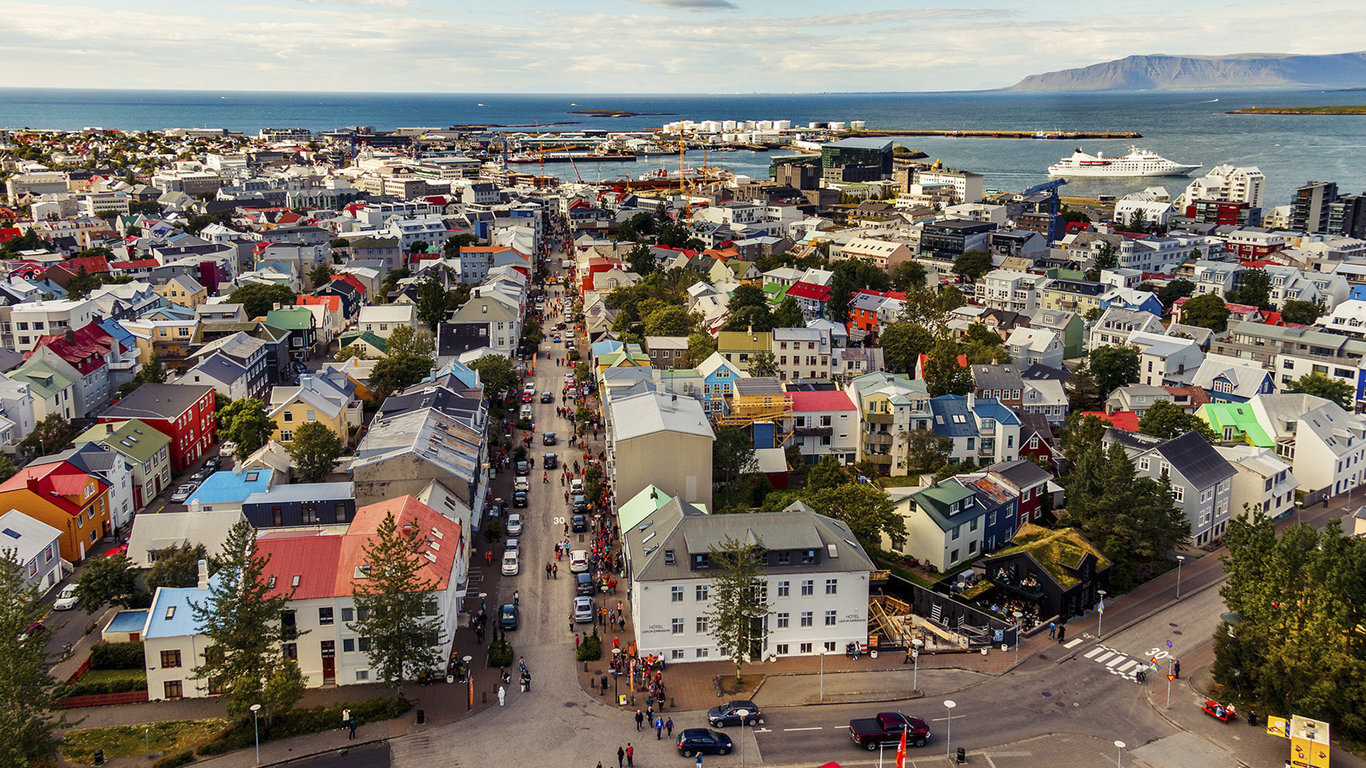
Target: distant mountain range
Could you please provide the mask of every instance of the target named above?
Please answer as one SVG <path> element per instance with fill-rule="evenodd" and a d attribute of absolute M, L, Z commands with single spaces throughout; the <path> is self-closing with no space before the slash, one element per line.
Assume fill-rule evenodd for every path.
<path fill-rule="evenodd" d="M 1137 55 L 1100 64 L 1030 76 L 1007 90 L 1023 92 L 1172 90 L 1226 88 L 1275 88 L 1308 87 L 1345 88 L 1366 86 L 1366 51 L 1327 55 L 1243 54 L 1224 56 Z"/>

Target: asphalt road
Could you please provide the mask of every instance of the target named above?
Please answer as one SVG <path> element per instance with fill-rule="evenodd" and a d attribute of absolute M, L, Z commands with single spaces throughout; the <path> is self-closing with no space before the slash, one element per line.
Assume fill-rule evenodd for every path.
<path fill-rule="evenodd" d="M 389 765 L 390 759 L 390 747 L 388 743 L 381 743 L 348 750 L 343 752 L 298 760 L 289 764 L 294 768 L 373 768 Z M 459 764 L 451 761 L 451 765 Z"/>

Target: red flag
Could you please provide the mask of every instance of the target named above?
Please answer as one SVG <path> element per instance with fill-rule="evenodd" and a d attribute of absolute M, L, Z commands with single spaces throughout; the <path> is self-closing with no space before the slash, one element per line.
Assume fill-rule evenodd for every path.
<path fill-rule="evenodd" d="M 901 739 L 896 752 L 896 768 L 904 768 L 907 749 L 906 743 L 908 724 L 903 729 Z"/>

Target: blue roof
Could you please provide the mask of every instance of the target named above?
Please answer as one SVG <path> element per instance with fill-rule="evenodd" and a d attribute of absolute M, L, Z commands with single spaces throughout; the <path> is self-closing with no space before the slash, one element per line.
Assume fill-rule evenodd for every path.
<path fill-rule="evenodd" d="M 976 398 L 973 410 L 979 418 L 990 418 L 1004 424 L 1021 425 L 1020 419 L 1011 409 L 1001 404 L 997 398 Z"/>
<path fill-rule="evenodd" d="M 623 342 L 609 339 L 594 343 L 591 347 L 591 355 L 594 360 L 601 356 L 622 350 L 625 346 Z"/>
<path fill-rule="evenodd" d="M 192 604 L 205 604 L 209 597 L 209 591 L 201 590 L 196 587 L 186 588 L 172 588 L 162 587 L 157 590 L 154 602 L 147 612 L 148 620 L 142 638 L 147 639 L 190 636 L 202 633 L 195 619 Z M 218 582 L 218 575 L 209 578 L 211 586 L 216 586 Z"/>
<path fill-rule="evenodd" d="M 147 620 L 148 610 L 119 611 L 103 631 L 121 633 L 142 632 Z"/>
<path fill-rule="evenodd" d="M 968 410 L 966 396 L 944 395 L 930 399 L 931 412 L 933 416 L 933 430 L 940 435 L 950 437 L 974 437 L 978 435 L 978 431 L 975 418 Z"/>
<path fill-rule="evenodd" d="M 99 326 L 107 333 L 122 343 L 128 349 L 134 349 L 136 346 L 135 337 L 117 321 L 111 319 L 99 322 Z"/>
<path fill-rule="evenodd" d="M 240 502 L 245 501 L 250 495 L 268 490 L 273 473 L 271 469 L 254 469 L 245 471 L 240 474 L 230 470 L 216 472 L 209 476 L 187 501 L 186 505 Z"/>

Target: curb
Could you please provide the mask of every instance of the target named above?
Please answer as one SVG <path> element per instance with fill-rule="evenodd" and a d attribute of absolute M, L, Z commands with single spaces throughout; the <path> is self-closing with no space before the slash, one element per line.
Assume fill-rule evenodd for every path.
<path fill-rule="evenodd" d="M 1118 634 L 1138 624 L 1143 622 L 1181 602 L 1173 599 L 1123 624 L 1112 631 L 1112 635 Z M 1200 594 L 1212 588 L 1221 585 L 1227 578 L 1226 574 L 1225 577 L 1191 591 L 1184 593 L 1184 598 Z M 1056 659 L 1057 663 L 1072 660 L 1086 645 L 1083 644 Z M 1095 638 L 1097 642 L 1101 642 L 1104 638 Z"/>

